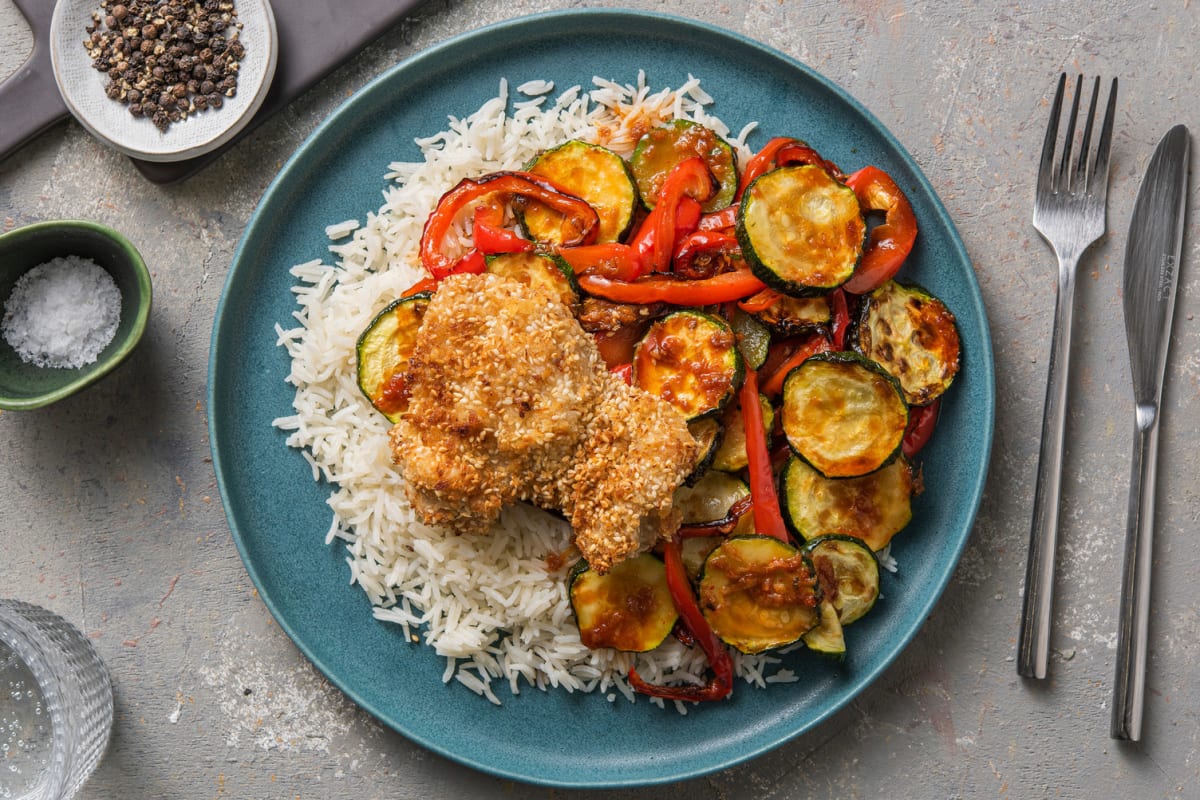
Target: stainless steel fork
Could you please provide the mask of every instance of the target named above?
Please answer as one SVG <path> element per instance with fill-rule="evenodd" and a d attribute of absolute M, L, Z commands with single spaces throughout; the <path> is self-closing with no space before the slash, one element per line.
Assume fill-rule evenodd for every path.
<path fill-rule="evenodd" d="M 1061 478 L 1073 310 L 1077 265 L 1085 250 L 1105 233 L 1107 187 L 1117 80 L 1113 79 L 1096 148 L 1091 148 L 1101 80 L 1096 76 L 1077 153 L 1075 140 L 1084 76 L 1078 77 L 1064 135 L 1059 148 L 1059 129 L 1066 83 L 1065 72 L 1059 78 L 1039 166 L 1034 203 L 1033 224 L 1056 253 L 1059 265 L 1056 303 L 1050 351 L 1049 369 L 1019 641 L 1018 672 L 1024 677 L 1045 678 L 1047 670 Z"/>

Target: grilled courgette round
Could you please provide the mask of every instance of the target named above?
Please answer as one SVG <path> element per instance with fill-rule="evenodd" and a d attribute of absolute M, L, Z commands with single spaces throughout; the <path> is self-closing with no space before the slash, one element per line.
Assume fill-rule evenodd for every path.
<path fill-rule="evenodd" d="M 691 120 L 675 120 L 663 126 L 652 128 L 640 138 L 631 157 L 630 166 L 643 202 L 649 209 L 654 207 L 665 178 L 676 165 L 692 157 L 701 157 L 719 184 L 719 189 L 702 207 L 706 212 L 728 207 L 733 201 L 738 185 L 736 156 L 731 145 L 707 127 Z"/>
<path fill-rule="evenodd" d="M 819 537 L 807 543 L 804 548 L 812 560 L 826 601 L 830 603 L 836 611 L 840 625 L 847 625 L 863 617 L 873 606 L 880 594 L 880 568 L 878 559 L 870 547 L 860 539 L 842 535 L 832 534 Z"/>
<path fill-rule="evenodd" d="M 899 454 L 908 419 L 908 409 L 897 381 L 877 364 L 854 353 L 836 352 L 815 355 L 790 371 L 784 381 L 781 410 L 782 428 L 792 450 L 826 477 L 842 478 L 866 475 L 888 463 Z"/>
<path fill-rule="evenodd" d="M 738 477 L 719 471 L 709 471 L 694 486 L 678 488 L 673 499 L 673 505 L 682 515 L 682 523 L 689 524 L 714 522 L 725 518 L 733 504 L 750 494 L 749 486 Z M 696 536 L 685 538 L 682 543 L 682 560 L 687 573 L 692 580 L 698 579 L 704 562 L 710 552 L 725 539 L 723 535 L 709 536 Z M 753 513 L 747 513 L 741 517 L 731 535 L 750 534 L 754 532 Z"/>
<path fill-rule="evenodd" d="M 727 472 L 737 472 L 747 467 L 748 463 L 745 429 L 740 402 L 735 402 L 727 406 L 721 417 L 725 433 L 712 462 L 712 468 Z M 767 434 L 769 449 L 770 443 L 770 434 L 774 426 L 774 410 L 768 398 L 760 393 L 759 400 L 762 413 L 763 426 Z"/>
<path fill-rule="evenodd" d="M 773 332 L 781 336 L 792 336 L 807 333 L 815 329 L 827 327 L 831 322 L 832 314 L 828 300 L 824 296 L 806 297 L 799 298 L 783 295 L 767 308 L 754 314 L 756 318 Z"/>
<path fill-rule="evenodd" d="M 736 392 L 744 375 L 744 367 L 734 333 L 726 322 L 718 317 L 697 310 L 687 309 L 672 313 L 650 325 L 634 352 L 632 374 L 633 384 L 659 397 L 674 406 L 690 420 L 716 413 L 726 405 Z"/>
<path fill-rule="evenodd" d="M 888 281 L 863 298 L 852 340 L 855 350 L 878 363 L 899 381 L 907 401 L 912 405 L 926 405 L 946 391 L 956 376 L 960 366 L 960 341 L 954 316 L 942 301 L 919 286 Z"/>
<path fill-rule="evenodd" d="M 426 310 L 432 297 L 432 293 L 419 293 L 393 302 L 380 311 L 358 338 L 356 345 L 357 385 L 373 406 L 391 422 L 397 422 L 409 402 L 404 376 L 416 342 L 417 333 Z"/>
<path fill-rule="evenodd" d="M 799 458 L 791 457 L 785 466 L 781 480 L 782 506 L 788 523 L 799 536 L 806 540 L 813 540 L 828 533 L 839 533 L 860 539 L 872 550 L 879 551 L 912 520 L 913 473 L 910 464 L 901 456 L 880 470 L 858 478 L 834 479 L 826 478 Z"/>
<path fill-rule="evenodd" d="M 486 258 L 487 271 L 513 279 L 526 285 L 544 288 L 570 308 L 574 307 L 579 300 L 579 290 L 572 269 L 566 261 L 555 255 L 534 253 L 530 251 L 493 255 Z"/>
<path fill-rule="evenodd" d="M 600 221 L 597 243 L 620 241 L 631 228 L 639 197 L 633 177 L 625 160 L 606 148 L 579 140 L 571 140 L 539 155 L 528 168 L 529 172 L 545 178 L 564 190 L 584 200 L 596 210 Z M 529 237 L 541 243 L 562 244 L 574 231 L 563 229 L 563 215 L 535 201 L 524 201 L 520 211 L 520 219 Z"/>
<path fill-rule="evenodd" d="M 754 535 L 728 538 L 710 553 L 704 564 L 699 587 L 699 606 L 714 632 L 726 643 L 744 653 L 756 653 L 793 643 L 819 623 L 820 589 L 809 557 L 790 544 L 774 537 Z"/>
<path fill-rule="evenodd" d="M 647 552 L 618 562 L 602 576 L 581 559 L 572 572 L 569 587 L 570 600 L 579 629 L 582 643 L 589 648 L 610 647 L 621 651 L 644 652 L 653 649 L 662 643 L 671 632 L 677 619 L 677 613 L 667 583 L 665 566 L 661 560 Z"/>
<path fill-rule="evenodd" d="M 802 296 L 824 293 L 839 286 L 851 277 L 863 251 L 867 226 L 854 191 L 835 180 L 820 166 L 805 165 L 779 168 L 763 174 L 754 180 L 743 195 L 735 231 L 743 253 L 754 274 L 767 284 L 787 294 Z"/>

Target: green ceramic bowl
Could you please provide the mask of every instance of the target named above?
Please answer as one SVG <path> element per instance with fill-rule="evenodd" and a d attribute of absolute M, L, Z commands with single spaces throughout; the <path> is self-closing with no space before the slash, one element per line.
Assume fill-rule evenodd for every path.
<path fill-rule="evenodd" d="M 134 349 L 144 332 L 151 307 L 152 291 L 149 273 L 139 252 L 124 236 L 104 226 L 88 221 L 65 220 L 36 223 L 0 235 L 0 309 L 6 304 L 17 280 L 30 269 L 55 258 L 73 255 L 92 260 L 111 274 L 122 296 L 121 316 L 114 337 L 93 363 L 77 368 L 47 368 L 24 362 L 8 343 L 0 336 L 0 409 L 24 410 L 42 407 L 68 396 L 93 383 L 113 370 Z"/>

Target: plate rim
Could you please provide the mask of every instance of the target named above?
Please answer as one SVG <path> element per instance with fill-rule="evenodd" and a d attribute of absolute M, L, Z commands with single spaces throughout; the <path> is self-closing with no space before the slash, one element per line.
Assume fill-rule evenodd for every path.
<path fill-rule="evenodd" d="M 384 69 L 337 106 L 312 131 L 285 162 L 262 195 L 247 224 L 234 255 L 214 315 L 208 370 L 208 424 L 214 471 L 230 530 L 245 568 L 274 620 L 316 669 L 352 701 L 386 727 L 436 754 L 490 775 L 536 785 L 563 788 L 623 788 L 658 785 L 694 778 L 744 763 L 774 749 L 825 722 L 867 688 L 908 648 L 949 584 L 974 529 L 988 475 L 994 435 L 995 411 L 994 354 L 985 306 L 967 249 L 945 206 L 918 163 L 892 132 L 852 95 L 814 69 L 784 53 L 740 33 L 691 18 L 640 10 L 579 8 L 530 14 L 461 32 Z M 503 765 L 483 762 L 397 723 L 337 674 L 333 674 L 285 618 L 249 556 L 243 537 L 232 514 L 219 446 L 222 440 L 216 419 L 217 369 L 222 322 L 225 318 L 228 290 L 261 221 L 259 213 L 285 191 L 291 171 L 355 110 L 355 106 L 401 72 L 418 67 L 479 38 L 491 37 L 511 29 L 586 18 L 595 24 L 644 20 L 681 30 L 694 29 L 709 35 L 734 41 L 797 72 L 835 96 L 890 146 L 921 184 L 942 229 L 949 234 L 955 262 L 967 265 L 967 292 L 980 327 L 982 349 L 987 363 L 972 364 L 973 374 L 987 400 L 983 421 L 985 430 L 981 458 L 983 468 L 967 496 L 970 512 L 950 562 L 934 587 L 926 591 L 912 628 L 871 669 L 856 673 L 847 697 L 775 738 L 699 768 L 633 780 L 614 777 L 607 781 L 555 779 Z"/>

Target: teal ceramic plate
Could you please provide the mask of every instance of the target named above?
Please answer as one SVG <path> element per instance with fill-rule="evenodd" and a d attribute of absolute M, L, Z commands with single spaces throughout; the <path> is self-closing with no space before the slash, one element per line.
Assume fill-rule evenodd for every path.
<path fill-rule="evenodd" d="M 938 198 L 905 149 L 866 110 L 819 74 L 755 42 L 689 21 L 633 12 L 572 11 L 516 20 L 461 36 L 395 67 L 361 90 L 326 120 L 288 162 L 265 194 L 239 246 L 216 317 L 210 360 L 210 425 L 214 464 L 231 528 L 251 578 L 279 623 L 311 661 L 352 699 L 390 727 L 437 753 L 492 774 L 545 785 L 587 787 L 658 784 L 701 775 L 750 759 L 822 723 L 869 685 L 912 640 L 949 580 L 973 526 L 989 459 L 994 413 L 994 374 L 985 311 L 966 251 Z M 779 133 L 807 139 L 847 170 L 872 162 L 890 172 L 908 192 L 922 227 L 905 275 L 940 295 L 959 318 L 964 349 L 964 371 L 945 399 L 938 435 L 923 457 L 926 493 L 916 500 L 914 521 L 893 546 L 902 571 L 884 578 L 885 601 L 848 631 L 850 654 L 840 666 L 800 651 L 786 659 L 801 681 L 758 691 L 739 683 L 731 701 L 695 708 L 685 716 L 644 703 L 608 702 L 603 696 L 525 689 L 496 708 L 456 683 L 442 684 L 443 663 L 430 649 L 406 642 L 398 627 L 374 621 L 365 594 L 349 583 L 341 545 L 323 545 L 330 513 L 324 502 L 330 487 L 313 483 L 308 465 L 270 421 L 291 412 L 287 354 L 275 344 L 274 324 L 292 319 L 289 266 L 328 254 L 324 226 L 371 212 L 380 205 L 387 163 L 420 157 L 412 139 L 444 129 L 448 115 L 464 116 L 495 95 L 502 76 L 514 87 L 532 79 L 554 80 L 560 90 L 598 76 L 635 83 L 640 69 L 653 87 L 678 86 L 693 73 L 717 100 L 714 110 L 735 130 L 753 119 L 762 123 L 752 147 Z"/>

